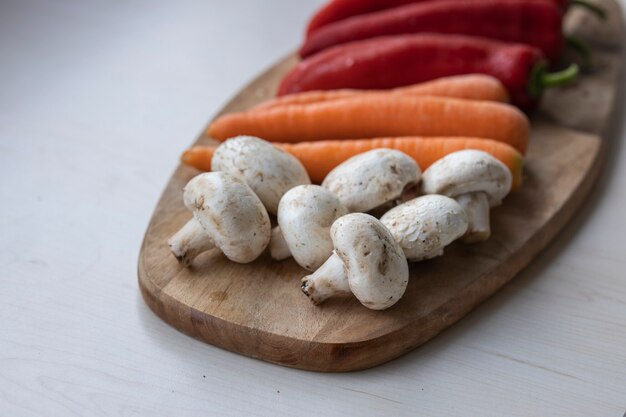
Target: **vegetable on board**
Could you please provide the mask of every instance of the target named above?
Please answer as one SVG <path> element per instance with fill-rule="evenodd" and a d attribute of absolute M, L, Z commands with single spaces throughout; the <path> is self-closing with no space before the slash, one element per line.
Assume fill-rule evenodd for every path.
<path fill-rule="evenodd" d="M 555 62 L 561 55 L 564 45 L 564 39 L 562 31 L 562 15 L 560 10 L 555 4 L 541 0 L 475 0 L 464 2 L 456 0 L 437 0 L 439 1 L 420 2 L 353 17 L 323 27 L 306 39 L 299 52 L 301 57 L 305 58 L 335 45 L 383 36 L 417 33 L 463 34 L 510 42 L 527 44 L 541 49 L 549 62 Z"/>
<path fill-rule="evenodd" d="M 400 87 L 379 93 L 383 94 L 414 95 L 429 95 L 455 98 L 504 102 L 509 102 L 508 92 L 502 83 L 494 77 L 481 74 L 468 74 L 441 78 L 405 87 Z M 338 90 L 312 91 L 278 97 L 272 99 L 255 106 L 253 111 L 297 104 L 308 104 L 345 98 L 374 92 L 378 90 L 356 90 L 344 89 Z"/>
<path fill-rule="evenodd" d="M 405 153 L 414 159 L 423 171 L 436 161 L 453 152 L 466 149 L 475 149 L 484 151 L 492 155 L 506 165 L 512 173 L 514 190 L 519 189 L 522 181 L 523 156 L 516 150 L 507 144 L 487 139 L 464 137 L 391 137 L 385 138 L 342 140 L 330 140 L 310 142 L 302 142 L 293 144 L 277 143 L 275 145 L 297 157 L 305 167 L 312 181 L 316 183 L 321 183 L 328 173 L 338 165 L 351 157 L 373 149 L 382 148 L 396 149 Z M 183 153 L 180 160 L 187 165 L 203 171 L 211 171 L 211 160 L 216 146 L 194 146 Z"/>
<path fill-rule="evenodd" d="M 335 22 L 350 18 L 354 16 L 371 13 L 415 3 L 438 1 L 436 0 L 331 0 L 319 9 L 314 15 L 309 22 L 306 31 L 307 37 L 310 36 L 319 29 Z M 584 7 L 601 18 L 605 18 L 605 11 L 600 7 L 585 0 L 543 0 L 544 2 L 554 4 L 558 6 L 563 14 L 571 4 Z M 468 3 L 468 0 L 457 0 L 463 3 Z"/>
<path fill-rule="evenodd" d="M 348 139 L 393 136 L 466 136 L 487 138 L 506 142 L 525 154 L 529 137 L 530 127 L 528 119 L 521 111 L 513 106 L 502 103 L 427 96 L 399 96 L 378 94 L 364 95 L 356 97 L 304 105 L 295 105 L 270 109 L 226 114 L 218 118 L 209 126 L 208 134 L 215 139 L 222 141 L 235 136 L 244 135 L 256 136 L 272 142 L 295 142 L 331 139 Z"/>
<path fill-rule="evenodd" d="M 279 96 L 307 91 L 348 88 L 359 89 L 386 89 L 414 84 L 447 76 L 474 73 L 490 75 L 500 80 L 508 90 L 512 103 L 523 109 L 530 109 L 536 105 L 544 88 L 563 84 L 575 78 L 579 69 L 574 65 L 560 72 L 549 74 L 545 57 L 539 49 L 523 44 L 507 43 L 474 36 L 442 34 L 409 34 L 374 38 L 335 46 L 302 61 L 282 79 L 278 92 Z"/>

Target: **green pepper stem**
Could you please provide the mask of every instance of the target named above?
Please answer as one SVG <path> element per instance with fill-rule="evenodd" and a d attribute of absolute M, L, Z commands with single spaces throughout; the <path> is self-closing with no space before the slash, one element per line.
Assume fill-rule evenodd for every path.
<path fill-rule="evenodd" d="M 572 64 L 568 67 L 560 71 L 551 73 L 547 72 L 549 67 L 545 61 L 541 61 L 535 65 L 531 72 L 528 85 L 528 92 L 531 97 L 536 99 L 540 97 L 544 89 L 546 88 L 564 85 L 576 78 L 579 72 L 579 68 L 577 64 Z"/>
<path fill-rule="evenodd" d="M 591 67 L 591 51 L 588 45 L 583 41 L 579 38 L 572 35 L 564 35 L 565 40 L 567 45 L 573 49 L 581 56 L 585 68 Z"/>
<path fill-rule="evenodd" d="M 577 64 L 571 64 L 570 66 L 560 71 L 552 73 L 544 73 L 540 75 L 541 82 L 541 86 L 544 88 L 559 86 L 566 84 L 576 78 L 579 72 L 579 68 Z"/>
<path fill-rule="evenodd" d="M 585 0 L 570 0 L 570 5 L 580 6 L 587 9 L 598 17 L 604 20 L 606 20 L 606 11 L 601 7 L 589 2 Z"/>

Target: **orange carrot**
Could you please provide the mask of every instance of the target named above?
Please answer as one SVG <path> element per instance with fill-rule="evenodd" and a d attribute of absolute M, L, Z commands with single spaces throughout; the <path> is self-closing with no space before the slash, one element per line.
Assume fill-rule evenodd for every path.
<path fill-rule="evenodd" d="M 519 189 L 522 181 L 523 156 L 516 150 L 507 144 L 487 139 L 464 137 L 396 137 L 392 138 L 358 139 L 352 140 L 330 140 L 311 142 L 303 142 L 294 144 L 276 143 L 275 145 L 297 157 L 303 164 L 307 170 L 313 182 L 320 183 L 333 168 L 353 156 L 372 149 L 381 148 L 388 148 L 400 150 L 413 158 L 424 171 L 435 161 L 450 153 L 464 149 L 478 149 L 489 153 L 502 162 L 511 170 L 513 177 L 513 189 Z M 203 171 L 210 171 L 210 163 L 215 147 L 197 146 L 185 151 L 181 158 L 183 163 L 197 168 Z"/>
<path fill-rule="evenodd" d="M 394 136 L 448 136 L 477 137 L 497 140 L 512 145 L 522 153 L 526 150 L 530 127 L 527 117 L 515 107 L 501 103 L 426 96 L 407 96 L 371 94 L 365 94 L 355 97 L 305 105 L 294 105 L 263 110 L 227 114 L 218 118 L 210 126 L 208 132 L 212 137 L 222 141 L 238 135 L 251 135 L 275 142 L 295 142 L 331 139 L 347 139 Z"/>
<path fill-rule="evenodd" d="M 199 145 L 188 149 L 184 151 L 181 157 L 181 162 L 186 165 L 193 167 L 201 171 L 207 172 L 211 171 L 211 162 L 216 146 L 203 146 Z"/>
<path fill-rule="evenodd" d="M 508 102 L 509 98 L 506 88 L 498 79 L 487 75 L 479 74 L 468 74 L 455 76 L 445 77 L 409 86 L 386 90 L 356 90 L 348 89 L 317 91 L 311 91 L 281 96 L 262 103 L 252 108 L 252 110 L 261 110 L 295 104 L 308 104 L 350 97 L 355 95 L 377 93 L 381 94 L 418 95 L 428 95 L 455 98 L 504 102 Z"/>

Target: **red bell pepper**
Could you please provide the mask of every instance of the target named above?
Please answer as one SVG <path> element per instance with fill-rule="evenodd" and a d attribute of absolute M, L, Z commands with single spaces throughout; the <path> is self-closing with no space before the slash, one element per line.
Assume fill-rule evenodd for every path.
<path fill-rule="evenodd" d="M 507 87 L 513 103 L 523 109 L 530 109 L 536 104 L 544 87 L 555 85 L 568 81 L 576 75 L 578 68 L 574 66 L 561 73 L 547 74 L 546 58 L 539 49 L 523 44 L 506 43 L 483 38 L 460 35 L 426 34 L 415 34 L 374 38 L 335 46 L 319 53 L 301 62 L 282 79 L 277 95 L 313 90 L 324 90 L 345 88 L 364 89 L 387 89 L 426 81 L 446 76 L 474 73 L 481 73 L 496 77 Z"/>
<path fill-rule="evenodd" d="M 317 12 L 310 21 L 307 28 L 307 37 L 311 35 L 320 28 L 331 23 L 349 18 L 358 15 L 366 14 L 413 3 L 421 2 L 438 1 L 436 0 L 332 0 L 321 8 Z M 604 18 L 604 11 L 600 8 L 584 0 L 543 0 L 556 5 L 564 12 L 569 5 L 579 5 L 584 6 L 600 16 Z M 472 0 L 457 0 L 466 3 Z"/>
<path fill-rule="evenodd" d="M 432 0 L 331 0 L 316 12 L 308 24 L 306 32 L 307 36 L 309 36 L 318 29 L 331 23 L 349 18 L 358 15 L 365 14 L 413 3 L 425 1 L 434 1 Z"/>
<path fill-rule="evenodd" d="M 562 16 L 560 11 L 555 5 L 543 0 L 475 0 L 462 2 L 457 0 L 440 0 L 412 4 L 354 17 L 330 24 L 319 29 L 308 38 L 300 50 L 300 56 L 306 57 L 332 46 L 344 43 L 381 36 L 414 33 L 448 33 L 480 36 L 503 41 L 528 44 L 540 48 L 550 62 L 556 61 L 561 54 L 564 44 L 562 29 Z"/>

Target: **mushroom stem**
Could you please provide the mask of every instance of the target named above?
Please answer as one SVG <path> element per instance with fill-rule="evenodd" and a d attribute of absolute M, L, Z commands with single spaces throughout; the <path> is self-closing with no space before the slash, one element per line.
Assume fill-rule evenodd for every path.
<path fill-rule="evenodd" d="M 189 267 L 194 258 L 200 254 L 215 247 L 214 243 L 197 220 L 192 218 L 175 234 L 168 240 L 168 244 L 171 251 L 179 262 L 181 264 L 186 267 Z"/>
<path fill-rule="evenodd" d="M 312 274 L 302 278 L 301 290 L 312 302 L 315 305 L 319 304 L 328 298 L 341 295 L 346 295 L 351 294 L 348 277 L 345 272 L 344 264 L 340 258 L 334 252 L 324 264 Z"/>
<path fill-rule="evenodd" d="M 466 243 L 474 243 L 486 240 L 490 237 L 491 233 L 490 226 L 490 207 L 487 195 L 483 192 L 474 192 L 457 196 L 456 200 L 463 208 L 466 213 L 468 220 L 468 228 L 466 234 L 460 239 Z"/>
<path fill-rule="evenodd" d="M 281 261 L 288 258 L 292 255 L 290 251 L 287 243 L 279 226 L 275 226 L 271 231 L 271 238 L 269 246 L 271 257 L 275 260 Z"/>

